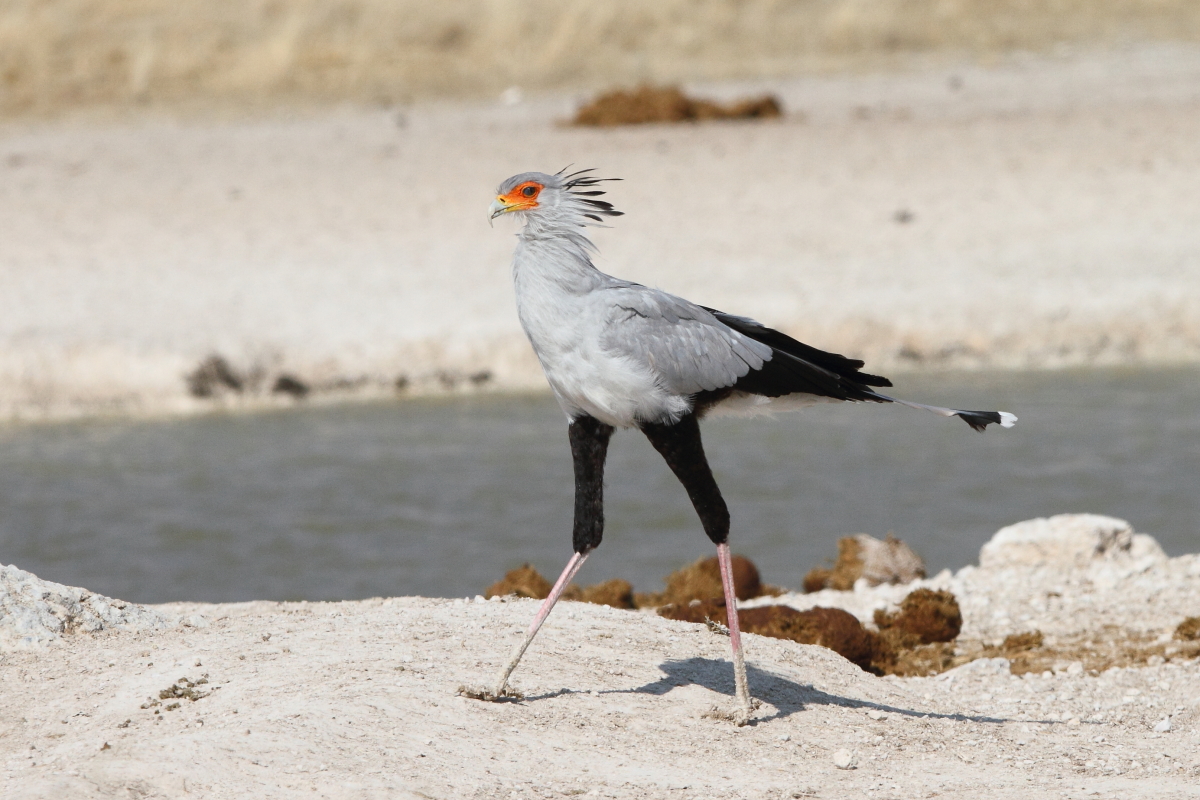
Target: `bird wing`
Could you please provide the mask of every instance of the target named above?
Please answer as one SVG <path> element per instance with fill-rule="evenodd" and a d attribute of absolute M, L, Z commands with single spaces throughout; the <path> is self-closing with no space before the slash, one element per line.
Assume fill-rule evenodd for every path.
<path fill-rule="evenodd" d="M 670 294 L 635 284 L 627 284 L 604 290 L 604 298 L 609 308 L 600 342 L 603 349 L 630 359 L 648 368 L 666 390 L 683 395 L 731 387 L 753 370 L 759 370 L 772 356 L 772 348 L 734 330 L 720 321 L 707 309 Z"/>

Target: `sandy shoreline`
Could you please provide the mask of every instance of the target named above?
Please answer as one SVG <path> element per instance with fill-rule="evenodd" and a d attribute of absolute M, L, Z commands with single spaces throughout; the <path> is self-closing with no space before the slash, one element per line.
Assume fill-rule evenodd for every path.
<path fill-rule="evenodd" d="M 0 130 L 0 217 L 6 221 L 0 260 L 0 418 L 53 418 L 101 413 L 172 413 L 212 407 L 188 395 L 186 377 L 207 355 L 220 354 L 256 387 L 227 403 L 267 403 L 277 375 L 292 374 L 321 395 L 388 396 L 402 377 L 409 392 L 541 387 L 542 379 L 516 323 L 508 271 L 512 230 L 486 227 L 483 211 L 497 181 L 519 170 L 585 164 L 627 179 L 610 196 L 627 215 L 597 235 L 601 268 L 781 327 L 817 345 L 858 355 L 879 371 L 1200 362 L 1200 210 L 1193 187 L 1200 181 L 1200 54 L 1176 47 L 1063 60 L 1015 60 L 999 66 L 707 87 L 717 97 L 766 88 L 780 93 L 790 114 L 780 123 L 649 127 L 604 132 L 560 127 L 576 98 L 542 98 L 515 104 L 430 104 L 392 110 L 345 110 L 256 121 L 9 125 Z"/>
<path fill-rule="evenodd" d="M 1085 631 L 1157 637 L 1167 655 L 1125 668 L 1092 669 L 1068 662 L 1018 676 L 1004 659 L 985 659 L 927 678 L 875 678 L 826 649 L 750 635 L 747 639 L 752 689 L 764 703 L 752 725 L 740 729 L 705 715 L 733 699 L 727 640 L 702 626 L 581 603 L 567 603 L 555 611 L 514 679 L 526 700 L 493 705 L 460 697 L 456 688 L 486 680 L 505 657 L 536 607 L 532 600 L 391 598 L 339 603 L 174 604 L 146 609 L 176 624 L 69 634 L 34 648 L 0 647 L 0 792 L 7 798 L 211 797 L 460 798 L 592 796 L 630 798 L 958 797 L 981 790 L 996 798 L 1187 798 L 1200 780 L 1200 660 L 1172 657 L 1171 630 L 1184 613 L 1200 612 L 1200 555 L 1166 559 L 1147 536 L 1121 551 L 1095 555 L 1085 535 L 1032 560 L 1027 547 L 990 552 L 980 565 L 911 585 L 783 597 L 783 602 L 843 606 L 862 616 L 894 602 L 916 585 L 951 586 L 963 602 L 962 646 L 1036 628 L 1057 641 Z"/>

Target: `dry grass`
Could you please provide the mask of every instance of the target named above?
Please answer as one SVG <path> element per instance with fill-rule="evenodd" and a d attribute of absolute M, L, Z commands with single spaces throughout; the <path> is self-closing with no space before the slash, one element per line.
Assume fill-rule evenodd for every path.
<path fill-rule="evenodd" d="M 607 127 L 621 125 L 656 123 L 696 122 L 716 120 L 777 118 L 782 116 L 782 108 L 777 98 L 769 95 L 747 99 L 724 105 L 708 100 L 689 97 L 677 87 L 661 87 L 643 86 L 631 91 L 617 90 L 603 94 L 578 110 L 571 124 L 583 126 Z"/>
<path fill-rule="evenodd" d="M 803 0 L 612 0 L 603 4 L 581 0 L 457 0 L 435 3 L 406 0 L 136 0 L 5 0 L 0 3 L 0 115 L 50 114 L 82 106 L 196 103 L 238 107 L 299 102 L 400 102 L 419 96 L 486 96 L 513 84 L 536 90 L 767 76 L 884 62 L 898 54 L 952 52 L 985 58 L 1013 50 L 1045 51 L 1061 43 L 1100 47 L 1133 41 L 1200 41 L 1200 5 L 1192 0 Z"/>

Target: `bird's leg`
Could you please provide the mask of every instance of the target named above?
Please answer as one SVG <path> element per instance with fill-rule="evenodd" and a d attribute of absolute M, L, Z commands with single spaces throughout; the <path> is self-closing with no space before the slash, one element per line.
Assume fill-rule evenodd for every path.
<path fill-rule="evenodd" d="M 753 702 L 749 693 L 733 582 L 729 547 L 727 543 L 730 521 L 728 510 L 704 454 L 697 417 L 692 412 L 673 425 L 643 424 L 641 429 L 684 486 L 698 514 L 707 535 L 716 544 L 725 600 L 734 666 L 738 709 L 733 719 L 740 727 L 749 721 Z"/>
<path fill-rule="evenodd" d="M 732 575 L 730 551 L 727 543 L 717 544 L 718 558 L 728 621 L 735 675 L 735 683 L 740 711 L 736 721 L 739 726 L 744 725 L 748 722 L 752 709 L 752 701 L 749 692 L 745 663 L 740 638 L 740 626 Z"/>
<path fill-rule="evenodd" d="M 519 663 L 524 653 L 535 637 L 542 624 L 548 616 L 564 590 L 587 558 L 587 553 L 577 553 L 572 556 L 563 572 L 547 597 L 542 603 L 524 638 L 513 651 L 508 661 L 498 676 L 494 690 L 489 696 L 483 695 L 480 699 L 498 700 L 506 696 L 512 696 L 507 687 L 508 679 Z"/>
<path fill-rule="evenodd" d="M 570 424 L 569 431 L 574 467 L 576 488 L 573 535 L 574 553 L 546 599 L 542 603 L 522 642 L 517 646 L 499 675 L 493 692 L 467 692 L 482 699 L 497 700 L 510 694 L 507 685 L 508 679 L 554 606 L 590 553 L 600 543 L 603 532 L 603 473 L 609 441 L 614 431 L 612 427 L 591 417 L 581 417 Z"/>

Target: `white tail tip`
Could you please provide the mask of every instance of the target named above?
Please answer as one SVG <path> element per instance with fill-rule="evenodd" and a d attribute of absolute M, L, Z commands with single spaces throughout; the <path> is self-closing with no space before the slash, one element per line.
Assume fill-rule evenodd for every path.
<path fill-rule="evenodd" d="M 998 412 L 1000 417 L 1000 425 L 1005 428 L 1010 428 L 1014 426 L 1018 419 L 1014 414 L 1002 411 Z"/>

